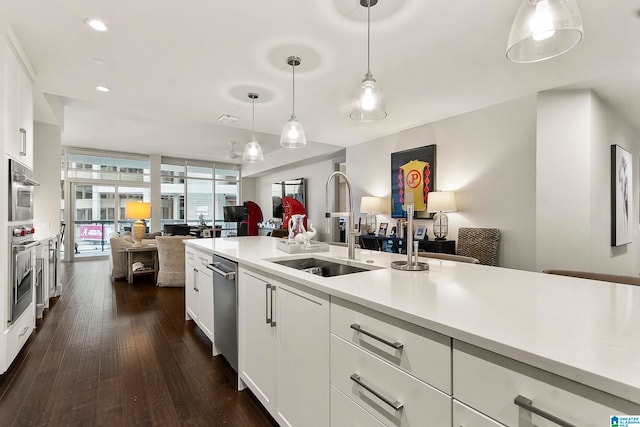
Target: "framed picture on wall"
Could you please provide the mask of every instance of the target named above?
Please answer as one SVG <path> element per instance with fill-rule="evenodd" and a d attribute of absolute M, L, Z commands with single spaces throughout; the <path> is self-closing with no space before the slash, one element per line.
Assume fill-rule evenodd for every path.
<path fill-rule="evenodd" d="M 631 153 L 617 145 L 611 145 L 611 246 L 620 246 L 632 242 L 632 234 L 631 219 L 633 215 L 632 208 L 632 185 L 633 181 L 632 174 L 633 167 Z"/>
<path fill-rule="evenodd" d="M 427 207 L 428 192 L 435 191 L 436 163 L 436 144 L 394 153 L 391 154 L 391 203 L 391 218 L 406 218 L 406 204 L 414 203 L 414 217 L 429 217 L 426 211 Z"/>

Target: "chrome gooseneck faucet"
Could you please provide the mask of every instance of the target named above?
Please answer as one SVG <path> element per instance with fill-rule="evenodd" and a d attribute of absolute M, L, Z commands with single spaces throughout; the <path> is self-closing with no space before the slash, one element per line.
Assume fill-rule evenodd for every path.
<path fill-rule="evenodd" d="M 330 233 L 330 218 L 334 217 L 347 216 L 348 218 L 348 239 L 347 243 L 348 247 L 348 259 L 355 259 L 355 240 L 359 232 L 355 228 L 354 222 L 353 201 L 350 183 L 346 175 L 338 170 L 329 175 L 326 184 L 326 210 L 325 215 L 327 226 L 327 233 Z M 330 211 L 330 203 L 329 199 L 330 183 L 335 176 L 339 176 L 343 178 L 346 184 L 349 203 L 349 210 L 346 212 L 334 212 Z"/>

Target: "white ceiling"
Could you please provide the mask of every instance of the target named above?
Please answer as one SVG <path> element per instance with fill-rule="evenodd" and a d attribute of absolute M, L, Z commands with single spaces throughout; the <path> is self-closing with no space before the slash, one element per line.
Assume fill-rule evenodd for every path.
<path fill-rule="evenodd" d="M 577 0 L 585 28 L 585 39 L 568 54 L 536 64 L 514 64 L 504 58 L 506 39 L 520 0 L 459 0 L 455 1 L 381 0 L 371 11 L 371 71 L 385 91 L 388 118 L 371 124 L 355 124 L 349 117 L 351 99 L 366 70 L 366 11 L 357 0 L 232 0 L 192 0 L 179 2 L 164 0 L 0 0 L 0 15 L 10 22 L 33 68 L 36 91 L 64 104 L 63 145 L 109 149 L 224 161 L 229 141 L 237 141 L 236 151 L 241 151 L 251 134 L 251 104 L 245 93 L 256 90 L 261 96 L 255 107 L 255 128 L 268 160 L 304 158 L 332 151 L 420 125 L 540 91 L 567 86 L 592 87 L 640 130 L 640 47 L 640 22 L 636 12 L 640 7 L 638 0 Z M 285 57 L 296 54 L 303 59 L 296 71 L 296 114 L 314 148 L 286 154 L 278 145 L 280 131 L 291 113 L 291 71 Z M 104 19 L 112 29 L 106 33 L 96 33 L 83 23 L 88 16 Z M 55 123 L 54 115 L 40 102 L 36 109 L 36 120 Z M 239 116 L 237 123 L 220 126 L 215 119 L 223 113 Z M 94 88 L 99 84 L 112 88 L 110 94 L 98 93 Z M 94 57 L 107 62 L 99 65 Z"/>

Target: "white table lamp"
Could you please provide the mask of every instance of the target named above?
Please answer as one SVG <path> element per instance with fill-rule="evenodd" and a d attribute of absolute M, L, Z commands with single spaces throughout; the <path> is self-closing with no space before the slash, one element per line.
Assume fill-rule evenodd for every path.
<path fill-rule="evenodd" d="M 142 245 L 141 241 L 145 234 L 146 228 L 144 220 L 150 218 L 151 214 L 151 204 L 147 202 L 133 201 L 127 203 L 125 209 L 125 217 L 128 219 L 136 219 L 132 227 L 132 236 L 135 242 L 135 246 L 139 246 Z"/>
<path fill-rule="evenodd" d="M 427 212 L 435 212 L 433 226 L 434 234 L 437 240 L 444 240 L 448 233 L 448 217 L 445 212 L 455 212 L 457 209 L 455 199 L 455 192 L 428 192 Z"/>

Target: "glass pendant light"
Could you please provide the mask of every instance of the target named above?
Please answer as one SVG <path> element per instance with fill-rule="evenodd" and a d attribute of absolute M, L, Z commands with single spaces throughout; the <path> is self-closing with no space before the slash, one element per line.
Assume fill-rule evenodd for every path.
<path fill-rule="evenodd" d="M 507 45 L 506 55 L 509 60 L 519 63 L 529 63 L 549 59 L 560 55 L 572 49 L 583 38 L 583 29 L 581 17 L 575 0 L 523 0 L 512 25 Z"/>
<path fill-rule="evenodd" d="M 252 101 L 252 139 L 245 147 L 243 155 L 243 161 L 250 163 L 261 163 L 264 159 L 262 150 L 260 144 L 256 141 L 254 128 L 255 124 L 255 99 L 259 99 L 259 94 L 253 92 L 249 92 L 248 96 Z"/>
<path fill-rule="evenodd" d="M 370 8 L 376 5 L 378 0 L 360 0 L 360 4 L 364 7 L 367 7 L 367 26 L 368 30 L 367 37 L 367 43 L 368 47 L 367 56 L 367 72 L 361 83 L 357 99 L 355 101 L 355 107 L 350 116 L 352 119 L 363 122 L 370 122 L 382 119 L 387 116 L 384 98 L 380 87 L 377 83 L 370 71 Z"/>
<path fill-rule="evenodd" d="M 302 148 L 306 146 L 306 135 L 301 123 L 296 119 L 295 112 L 295 67 L 301 64 L 301 59 L 296 56 L 289 56 L 286 63 L 292 67 L 293 83 L 292 106 L 292 113 L 290 118 L 283 128 L 280 143 L 281 146 L 287 148 Z"/>

